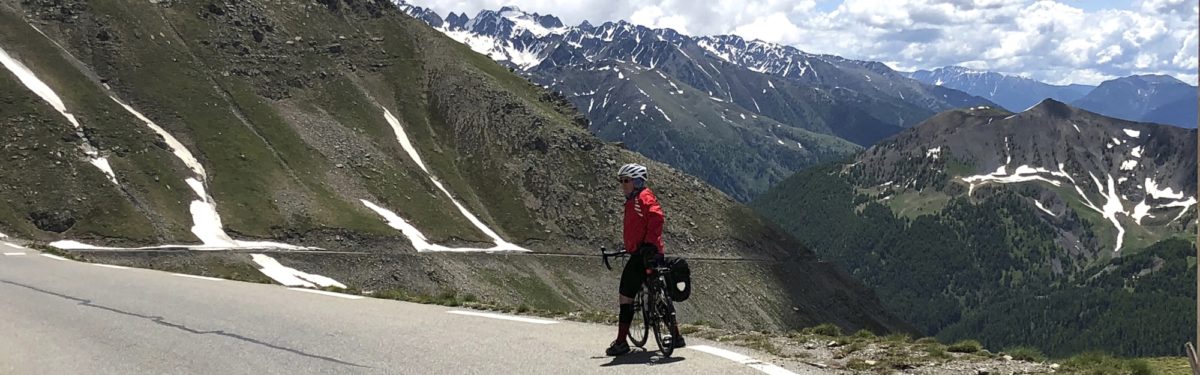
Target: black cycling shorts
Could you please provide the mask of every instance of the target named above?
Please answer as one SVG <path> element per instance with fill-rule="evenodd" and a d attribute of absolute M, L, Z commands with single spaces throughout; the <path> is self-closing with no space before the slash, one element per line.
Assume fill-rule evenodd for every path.
<path fill-rule="evenodd" d="M 619 293 L 623 296 L 629 298 L 634 298 L 641 289 L 646 277 L 645 264 L 641 252 L 630 255 L 622 273 L 619 286 Z"/>
<path fill-rule="evenodd" d="M 657 255 L 657 249 L 652 245 L 644 245 L 639 251 L 630 255 L 623 270 L 619 286 L 619 293 L 628 298 L 634 298 L 641 289 L 647 277 L 646 271 L 648 265 L 644 259 L 643 254 L 653 257 Z"/>

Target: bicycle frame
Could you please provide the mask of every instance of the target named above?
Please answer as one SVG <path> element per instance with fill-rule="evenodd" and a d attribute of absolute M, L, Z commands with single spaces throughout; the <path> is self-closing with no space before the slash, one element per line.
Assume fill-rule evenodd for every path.
<path fill-rule="evenodd" d="M 653 330 L 656 342 L 665 357 L 670 357 L 674 348 L 674 342 L 664 342 L 661 330 L 666 329 L 675 324 L 675 310 L 670 297 L 666 292 L 666 278 L 671 269 L 656 264 L 650 265 L 651 260 L 646 260 L 645 268 L 648 273 L 642 289 L 634 299 L 642 301 L 643 324 Z M 604 264 L 609 271 L 613 270 L 608 260 L 609 257 L 623 257 L 629 254 L 622 251 L 610 253 L 604 247 L 600 248 Z"/>

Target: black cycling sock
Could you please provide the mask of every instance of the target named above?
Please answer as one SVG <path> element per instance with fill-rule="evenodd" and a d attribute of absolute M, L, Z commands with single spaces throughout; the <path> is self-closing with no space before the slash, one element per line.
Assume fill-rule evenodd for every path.
<path fill-rule="evenodd" d="M 622 324 L 627 325 L 631 323 L 634 317 L 634 308 L 632 304 L 620 304 L 619 317 L 619 323 Z"/>

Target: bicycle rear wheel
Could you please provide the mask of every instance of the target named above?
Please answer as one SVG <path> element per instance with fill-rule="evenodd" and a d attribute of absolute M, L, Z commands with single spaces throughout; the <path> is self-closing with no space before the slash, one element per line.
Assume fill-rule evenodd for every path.
<path fill-rule="evenodd" d="M 676 326 L 676 312 L 671 299 L 663 290 L 659 292 L 663 294 L 658 299 L 658 321 L 660 328 L 670 334 L 669 339 L 659 343 L 665 357 L 670 357 L 674 350 L 677 338 L 676 336 L 677 332 L 670 332 L 671 327 Z"/>
<path fill-rule="evenodd" d="M 648 314 L 652 316 L 652 327 L 656 341 L 664 357 L 669 357 L 673 354 L 674 346 L 674 337 L 670 335 L 670 327 L 675 321 L 675 312 L 673 304 L 662 288 L 658 288 L 655 292 L 655 296 L 652 300 L 652 305 L 653 313 Z"/>
<path fill-rule="evenodd" d="M 644 348 L 647 341 L 650 327 L 648 323 L 646 306 L 644 302 L 646 293 L 644 289 L 635 296 L 633 304 L 634 308 L 634 318 L 630 325 L 629 335 L 629 339 L 634 346 Z"/>

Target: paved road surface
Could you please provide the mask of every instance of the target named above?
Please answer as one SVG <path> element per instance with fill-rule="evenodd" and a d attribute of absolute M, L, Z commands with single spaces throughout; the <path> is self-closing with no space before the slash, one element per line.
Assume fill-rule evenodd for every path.
<path fill-rule="evenodd" d="M 0 243 L 0 362 L 0 374 L 85 374 L 178 373 L 229 374 L 252 373 L 376 373 L 399 374 L 471 373 L 510 374 L 523 373 L 555 373 L 790 374 L 785 369 L 718 352 L 717 345 L 689 337 L 689 347 L 664 360 L 655 353 L 635 353 L 615 359 L 603 356 L 603 349 L 613 336 L 613 327 L 571 322 L 541 323 L 462 314 L 462 309 L 367 298 L 353 299 L 294 290 L 280 286 L 188 277 L 152 270 L 116 268 L 51 258 L 35 251 Z M 734 352 L 754 355 L 747 349 L 724 347 Z"/>

